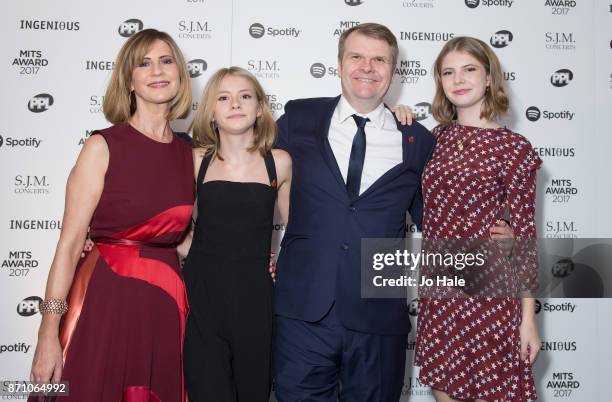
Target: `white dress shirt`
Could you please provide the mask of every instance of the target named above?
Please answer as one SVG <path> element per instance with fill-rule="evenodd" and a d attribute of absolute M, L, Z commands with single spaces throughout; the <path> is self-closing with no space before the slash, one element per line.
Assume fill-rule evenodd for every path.
<path fill-rule="evenodd" d="M 402 162 L 402 134 L 398 129 L 392 113 L 382 103 L 375 109 L 367 114 L 357 113 L 342 95 L 332 117 L 328 135 L 329 142 L 343 178 L 346 183 L 350 154 L 354 137 L 357 131 L 357 125 L 352 117 L 353 113 L 370 119 L 364 129 L 366 137 L 366 150 L 363 171 L 361 179 L 360 195 L 366 190 L 378 179 L 389 170 Z"/>

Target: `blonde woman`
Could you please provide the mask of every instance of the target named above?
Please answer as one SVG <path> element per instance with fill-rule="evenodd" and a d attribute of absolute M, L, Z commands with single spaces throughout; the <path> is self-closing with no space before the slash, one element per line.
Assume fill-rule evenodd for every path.
<path fill-rule="evenodd" d="M 185 400 L 182 372 L 182 347 L 188 308 L 176 248 L 190 221 L 193 202 L 193 159 L 190 145 L 172 133 L 168 121 L 188 115 L 191 104 L 190 81 L 185 61 L 175 42 L 168 34 L 147 28 L 128 39 L 119 52 L 104 102 L 104 114 L 114 126 L 95 132 L 86 142 L 68 179 L 63 226 L 48 279 L 45 299 L 39 308 L 43 316 L 31 373 L 31 381 L 43 382 L 64 380 L 69 382 L 69 395 L 60 400 L 78 402 L 157 401 L 172 402 Z M 82 261 L 78 262 L 89 225 L 95 247 Z"/>
<path fill-rule="evenodd" d="M 291 158 L 285 151 L 272 149 L 276 136 L 276 125 L 269 110 L 262 87 L 253 75 L 238 66 L 219 70 L 209 80 L 193 123 L 194 151 L 198 214 L 192 244 L 183 269 L 188 292 L 190 307 L 185 344 L 185 374 L 190 402 L 221 401 L 268 402 L 270 390 L 270 360 L 273 321 L 272 300 L 272 278 L 268 272 L 274 211 L 276 202 L 283 222 L 287 222 L 291 173 Z"/>
<path fill-rule="evenodd" d="M 420 300 L 415 364 L 420 367 L 420 381 L 431 386 L 437 402 L 460 401 L 499 401 L 520 402 L 537 399 L 531 367 L 539 351 L 540 340 L 535 322 L 534 295 L 537 285 L 537 258 L 531 242 L 536 238 L 535 219 L 535 200 L 536 172 L 541 162 L 528 140 L 499 124 L 497 119 L 507 113 L 509 102 L 504 87 L 500 64 L 494 52 L 483 41 L 468 37 L 458 37 L 446 42 L 434 65 L 436 92 L 433 104 L 433 115 L 440 124 L 432 131 L 437 140 L 433 154 L 424 171 L 422 184 L 424 197 L 423 242 L 456 239 L 484 239 L 489 237 L 489 228 L 508 211 L 516 242 L 511 263 L 502 250 L 492 247 L 483 272 L 487 280 L 478 282 L 479 275 L 472 276 L 473 281 L 461 291 L 477 290 L 477 297 L 458 296 L 455 289 L 454 297 L 425 297 Z M 514 274 L 515 281 L 503 282 Z"/>

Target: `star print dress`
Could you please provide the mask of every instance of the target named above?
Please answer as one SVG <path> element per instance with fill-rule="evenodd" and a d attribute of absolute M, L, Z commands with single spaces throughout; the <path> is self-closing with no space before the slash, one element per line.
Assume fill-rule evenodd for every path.
<path fill-rule="evenodd" d="M 420 367 L 420 381 L 457 399 L 483 399 L 489 401 L 527 401 L 537 399 L 530 363 L 520 360 L 520 345 L 521 301 L 512 290 L 534 294 L 537 287 L 537 254 L 533 246 L 536 236 L 534 215 L 535 205 L 536 171 L 542 163 L 528 140 L 522 136 L 507 129 L 484 129 L 454 124 L 437 127 L 433 131 L 437 143 L 431 159 L 425 169 L 422 182 L 424 199 L 423 241 L 439 240 L 443 242 L 464 241 L 489 238 L 489 228 L 508 211 L 516 240 L 512 258 L 508 259 L 499 247 L 487 256 L 488 273 L 471 282 L 473 289 L 453 289 L 445 295 L 434 297 L 422 287 L 420 294 L 415 365 Z M 508 293 L 495 295 L 493 289 L 505 289 Z"/>

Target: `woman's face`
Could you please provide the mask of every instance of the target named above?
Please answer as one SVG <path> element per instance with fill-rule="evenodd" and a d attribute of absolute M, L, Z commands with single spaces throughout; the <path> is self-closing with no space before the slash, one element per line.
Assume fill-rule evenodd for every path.
<path fill-rule="evenodd" d="M 171 49 L 167 43 L 161 40 L 156 40 L 151 47 L 141 62 L 133 69 L 132 74 L 131 89 L 135 92 L 137 103 L 162 104 L 168 104 L 177 95 L 180 84 L 180 79 L 179 68 L 174 57 Z"/>
<path fill-rule="evenodd" d="M 478 106 L 478 112 L 484 99 L 487 88 L 490 84 L 490 76 L 487 75 L 485 68 L 478 60 L 466 52 L 460 51 L 452 51 L 443 58 L 441 68 L 441 82 L 445 95 L 458 109 Z"/>
<path fill-rule="evenodd" d="M 242 134 L 253 128 L 257 117 L 261 116 L 261 110 L 254 87 L 248 79 L 240 76 L 226 75 L 221 81 L 216 95 L 217 97 L 213 116 L 220 132 L 232 134 Z"/>

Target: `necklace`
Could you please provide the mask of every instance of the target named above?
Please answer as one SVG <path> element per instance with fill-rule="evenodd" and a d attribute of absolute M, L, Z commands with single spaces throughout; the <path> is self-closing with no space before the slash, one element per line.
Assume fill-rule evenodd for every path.
<path fill-rule="evenodd" d="M 481 130 L 482 129 L 476 128 L 463 139 L 458 139 L 456 144 L 459 151 L 461 153 L 467 144 L 468 140 L 470 140 L 475 134 Z"/>

